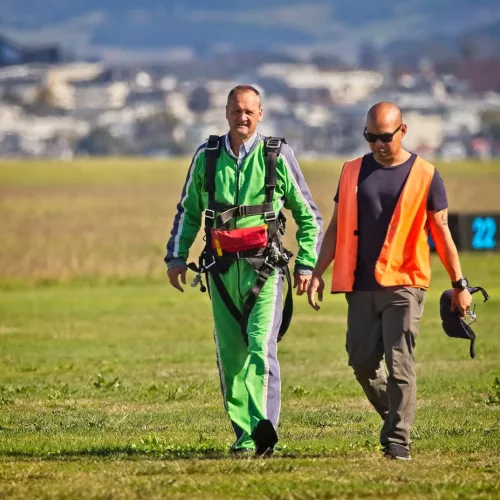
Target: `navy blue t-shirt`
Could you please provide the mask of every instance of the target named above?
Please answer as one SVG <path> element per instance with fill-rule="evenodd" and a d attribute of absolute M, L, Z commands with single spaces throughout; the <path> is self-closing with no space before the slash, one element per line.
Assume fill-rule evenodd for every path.
<path fill-rule="evenodd" d="M 354 290 L 361 290 L 368 291 L 384 288 L 376 281 L 374 273 L 375 266 L 381 252 L 392 216 L 407 178 L 416 158 L 415 153 L 404 163 L 397 166 L 385 167 L 376 162 L 372 153 L 364 156 L 358 182 L 358 226 L 359 234 L 357 267 L 354 286 Z M 427 211 L 439 211 L 448 207 L 446 190 L 442 179 L 436 168 L 430 187 L 427 200 Z M 339 189 L 334 199 L 338 204 L 339 198 Z"/>

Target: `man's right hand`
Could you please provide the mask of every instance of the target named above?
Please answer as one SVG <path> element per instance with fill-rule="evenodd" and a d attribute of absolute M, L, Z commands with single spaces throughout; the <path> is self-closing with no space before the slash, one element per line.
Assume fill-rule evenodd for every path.
<path fill-rule="evenodd" d="M 180 267 L 173 267 L 167 270 L 167 274 L 171 285 L 178 290 L 183 293 L 185 291 L 182 287 L 179 282 L 179 275 L 184 286 L 186 283 L 186 273 L 187 269 Z"/>
<path fill-rule="evenodd" d="M 323 294 L 325 283 L 321 276 L 317 275 L 318 274 L 313 273 L 307 292 L 308 296 L 308 301 L 311 307 L 317 311 L 320 309 L 320 306 L 316 304 L 316 292 L 318 295 L 318 300 L 321 301 L 323 300 Z"/>

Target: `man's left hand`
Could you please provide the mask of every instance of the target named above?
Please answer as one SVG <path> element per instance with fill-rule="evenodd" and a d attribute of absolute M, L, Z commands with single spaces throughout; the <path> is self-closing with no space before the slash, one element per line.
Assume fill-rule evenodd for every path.
<path fill-rule="evenodd" d="M 467 310 L 469 309 L 472 301 L 472 297 L 467 289 L 459 290 L 461 289 L 454 289 L 452 297 L 451 306 L 451 312 L 457 310 L 462 318 L 465 319 Z"/>
<path fill-rule="evenodd" d="M 302 295 L 307 292 L 308 287 L 311 279 L 312 278 L 312 274 L 301 274 L 295 271 L 294 276 L 294 281 L 293 288 L 297 288 L 297 294 L 298 296 Z"/>

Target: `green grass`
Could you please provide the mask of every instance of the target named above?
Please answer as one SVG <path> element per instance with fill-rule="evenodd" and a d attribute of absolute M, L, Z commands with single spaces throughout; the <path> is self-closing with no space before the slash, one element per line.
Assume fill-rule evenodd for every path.
<path fill-rule="evenodd" d="M 181 296 L 167 285 L 162 264 L 163 248 L 185 171 L 176 163 L 124 161 L 72 164 L 0 163 L 0 406 L 0 498 L 378 498 L 500 498 L 500 308 L 500 257 L 491 253 L 462 255 L 462 266 L 473 283 L 483 285 L 493 298 L 483 305 L 477 297 L 477 359 L 468 358 L 468 341 L 447 338 L 440 328 L 438 298 L 450 282 L 438 260 L 433 261 L 434 276 L 417 342 L 418 406 L 413 435 L 413 462 L 395 463 L 382 460 L 378 442 L 380 420 L 364 398 L 347 364 L 345 349 L 345 299 L 328 294 L 318 314 L 308 307 L 304 298 L 297 298 L 293 324 L 279 348 L 283 383 L 282 415 L 279 428 L 281 452 L 272 460 L 233 460 L 227 453 L 234 436 L 223 410 L 216 368 L 207 295 L 191 289 Z M 473 164 L 439 167 L 455 198 L 454 186 L 465 185 L 464 193 L 474 193 L 483 182 L 498 186 L 500 166 Z M 319 162 L 302 166 L 313 192 L 326 216 L 341 163 Z M 481 209 L 500 209 L 499 198 L 475 197 Z"/>

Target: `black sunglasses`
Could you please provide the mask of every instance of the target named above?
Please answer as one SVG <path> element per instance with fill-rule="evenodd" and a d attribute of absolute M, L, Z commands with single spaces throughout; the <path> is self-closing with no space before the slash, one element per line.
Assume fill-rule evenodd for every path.
<path fill-rule="evenodd" d="M 373 134 L 373 133 L 368 132 L 366 126 L 363 134 L 367 142 L 371 143 L 375 143 L 379 138 L 383 143 L 390 143 L 393 139 L 394 135 L 400 130 L 403 124 L 400 124 L 396 130 L 392 133 Z"/>

